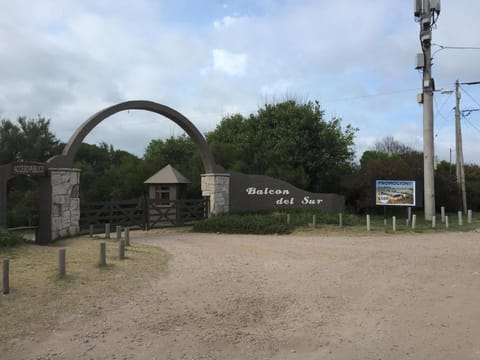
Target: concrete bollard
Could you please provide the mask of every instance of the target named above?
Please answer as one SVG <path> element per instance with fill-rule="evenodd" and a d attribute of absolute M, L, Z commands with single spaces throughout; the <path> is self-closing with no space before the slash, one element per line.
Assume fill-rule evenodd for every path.
<path fill-rule="evenodd" d="M 59 248 L 58 255 L 59 277 L 61 278 L 65 277 L 66 271 L 66 250 L 65 248 L 61 248 L 60 250 Z"/>
<path fill-rule="evenodd" d="M 441 222 L 444 223 L 445 223 L 445 208 L 443 205 L 441 208 Z"/>
<path fill-rule="evenodd" d="M 458 224 L 459 226 L 463 226 L 463 216 L 462 211 L 458 211 Z"/>
<path fill-rule="evenodd" d="M 472 210 L 468 210 L 467 215 L 468 213 L 467 218 L 468 225 L 469 224 L 471 224 L 473 220 L 473 214 Z"/>
<path fill-rule="evenodd" d="M 392 226 L 393 232 L 396 232 L 396 216 L 393 216 L 392 219 Z"/>
<path fill-rule="evenodd" d="M 105 226 L 105 238 L 109 239 L 110 237 L 110 223 L 106 223 Z"/>
<path fill-rule="evenodd" d="M 93 236 L 93 229 L 94 229 L 93 225 L 90 224 L 89 227 L 89 237 L 92 238 Z"/>
<path fill-rule="evenodd" d="M 121 239 L 122 227 L 120 226 L 116 226 L 116 239 L 119 240 Z"/>
<path fill-rule="evenodd" d="M 125 240 L 123 239 L 119 241 L 119 258 L 120 260 L 124 260 L 125 258 Z"/>
<path fill-rule="evenodd" d="M 368 214 L 366 215 L 367 231 L 371 231 L 371 224 L 370 215 Z"/>
<path fill-rule="evenodd" d="M 5 294 L 9 294 L 10 290 L 9 285 L 9 261 L 8 259 L 4 259 L 3 262 L 3 288 L 2 293 Z"/>
<path fill-rule="evenodd" d="M 415 229 L 416 227 L 416 214 L 413 214 L 412 217 L 412 229 Z"/>
<path fill-rule="evenodd" d="M 339 213 L 339 227 L 342 228 L 343 228 L 343 213 Z"/>
<path fill-rule="evenodd" d="M 291 218 L 290 214 L 287 214 L 287 223 L 289 226 L 291 219 Z"/>
<path fill-rule="evenodd" d="M 436 216 L 432 216 L 432 228 L 435 228 L 436 226 Z"/>
<path fill-rule="evenodd" d="M 106 243 L 102 241 L 101 243 L 100 241 L 100 251 L 99 262 L 99 266 L 106 266 Z"/>
<path fill-rule="evenodd" d="M 129 227 L 125 227 L 124 231 L 125 233 L 124 235 L 125 239 L 125 244 L 126 246 L 130 246 L 130 240 L 129 231 Z"/>
<path fill-rule="evenodd" d="M 445 216 L 445 227 L 448 228 L 449 228 L 449 217 L 447 216 Z"/>
<path fill-rule="evenodd" d="M 312 228 L 316 229 L 314 228 L 316 228 L 316 215 L 313 215 L 312 218 Z"/>

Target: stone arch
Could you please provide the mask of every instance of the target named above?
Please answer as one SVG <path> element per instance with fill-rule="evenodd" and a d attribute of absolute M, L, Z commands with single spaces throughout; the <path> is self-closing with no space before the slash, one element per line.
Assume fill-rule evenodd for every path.
<path fill-rule="evenodd" d="M 53 157 L 47 161 L 48 177 L 42 178 L 40 183 L 41 191 L 40 215 L 39 244 L 48 244 L 53 239 L 67 235 L 72 235 L 78 232 L 79 228 L 80 208 L 80 200 L 78 196 L 78 186 L 80 182 L 79 169 L 73 169 L 74 159 L 84 139 L 97 125 L 108 117 L 122 111 L 129 110 L 143 110 L 153 112 L 166 117 L 181 127 L 190 137 L 198 147 L 205 172 L 202 176 L 202 195 L 210 199 L 209 214 L 217 214 L 229 211 L 229 181 L 230 175 L 220 166 L 216 164 L 206 140 L 196 127 L 183 115 L 170 107 L 150 101 L 140 100 L 133 100 L 120 103 L 106 108 L 93 115 L 82 124 L 74 133 L 64 148 L 62 154 Z"/>
<path fill-rule="evenodd" d="M 216 164 L 207 142 L 197 128 L 183 115 L 177 111 L 167 106 L 150 101 L 140 100 L 133 100 L 120 103 L 106 108 L 98 112 L 85 121 L 76 131 L 72 136 L 66 145 L 61 155 L 56 156 L 48 160 L 49 167 L 66 168 L 72 167 L 75 156 L 81 144 L 85 138 L 97 125 L 110 116 L 122 111 L 129 110 L 143 110 L 153 112 L 164 116 L 171 120 L 181 127 L 190 137 L 198 147 L 203 164 L 206 173 L 212 173 L 224 170 Z"/>

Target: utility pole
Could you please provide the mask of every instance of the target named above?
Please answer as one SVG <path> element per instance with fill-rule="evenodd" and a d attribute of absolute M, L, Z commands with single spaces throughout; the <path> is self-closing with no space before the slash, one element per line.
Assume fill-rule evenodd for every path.
<path fill-rule="evenodd" d="M 424 211 L 426 220 L 430 222 L 435 214 L 435 196 L 434 173 L 434 145 L 433 122 L 433 93 L 435 89 L 434 82 L 431 69 L 432 65 L 431 57 L 432 29 L 438 18 L 440 11 L 440 0 L 415 0 L 415 4 L 414 14 L 417 20 L 420 24 L 420 39 L 423 55 L 423 64 L 417 55 L 417 69 L 423 68 L 423 82 L 422 87 L 423 91 L 419 100 L 423 105 L 423 130 L 424 152 Z"/>
<path fill-rule="evenodd" d="M 461 94 L 459 90 L 460 84 L 458 80 L 456 80 L 455 85 L 456 102 L 455 113 L 455 128 L 456 150 L 456 177 L 460 196 L 460 200 L 461 208 L 464 214 L 468 213 L 467 212 L 466 189 L 465 182 L 464 164 L 463 153 L 463 148 L 461 126 L 461 117 L 460 104 Z"/>

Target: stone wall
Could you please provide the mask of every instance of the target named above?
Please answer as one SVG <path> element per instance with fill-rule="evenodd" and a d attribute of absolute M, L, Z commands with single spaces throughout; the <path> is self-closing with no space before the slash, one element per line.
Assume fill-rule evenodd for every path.
<path fill-rule="evenodd" d="M 230 210 L 230 174 L 226 173 L 220 174 L 201 174 L 201 180 L 202 196 L 209 197 L 210 201 L 210 214 L 217 215 L 217 214 L 228 213 Z"/>
<path fill-rule="evenodd" d="M 52 197 L 52 240 L 62 237 L 74 235 L 79 232 L 80 208 L 79 188 L 80 180 L 80 169 L 51 168 L 50 170 Z"/>

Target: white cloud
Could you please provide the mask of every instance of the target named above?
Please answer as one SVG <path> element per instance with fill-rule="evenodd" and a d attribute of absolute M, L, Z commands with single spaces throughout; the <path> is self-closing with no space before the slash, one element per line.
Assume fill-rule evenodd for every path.
<path fill-rule="evenodd" d="M 212 51 L 213 61 L 213 68 L 218 71 L 223 72 L 229 75 L 236 76 L 241 76 L 245 75 L 247 67 L 247 55 L 242 53 L 232 53 L 225 50 L 219 49 L 215 49 Z"/>
<path fill-rule="evenodd" d="M 225 16 L 222 20 L 215 20 L 213 24 L 214 28 L 218 30 L 223 28 L 227 28 L 237 23 L 238 19 L 239 18 L 229 16 Z"/>

